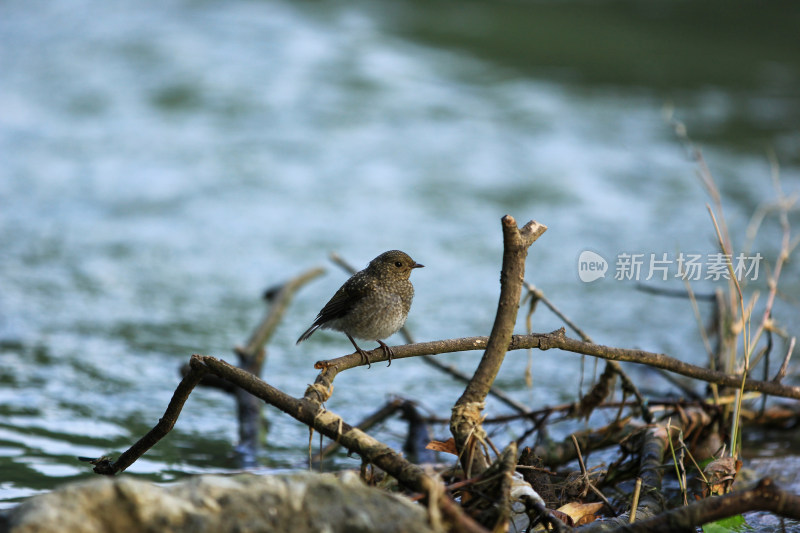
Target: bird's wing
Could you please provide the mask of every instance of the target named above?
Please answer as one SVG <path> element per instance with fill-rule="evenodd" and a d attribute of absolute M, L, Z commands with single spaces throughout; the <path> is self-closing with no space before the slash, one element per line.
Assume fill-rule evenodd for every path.
<path fill-rule="evenodd" d="M 358 278 L 351 278 L 342 286 L 326 304 L 319 313 L 314 322 L 314 324 L 322 325 L 326 322 L 340 318 L 347 314 L 357 302 L 372 291 L 371 285 Z"/>

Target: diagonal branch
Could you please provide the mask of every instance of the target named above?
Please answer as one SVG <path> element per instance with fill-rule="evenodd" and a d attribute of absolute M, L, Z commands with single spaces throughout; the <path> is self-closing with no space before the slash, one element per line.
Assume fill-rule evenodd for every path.
<path fill-rule="evenodd" d="M 486 533 L 483 529 L 465 514 L 461 510 L 442 490 L 438 482 L 428 475 L 419 467 L 409 462 L 390 447 L 347 423 L 340 417 L 322 406 L 320 401 L 326 397 L 324 392 L 320 397 L 320 392 L 316 386 L 311 386 L 302 399 L 295 398 L 272 386 L 252 374 L 214 357 L 194 355 L 192 360 L 204 365 L 213 373 L 231 382 L 251 394 L 261 399 L 352 451 L 359 454 L 364 462 L 374 464 L 394 477 L 402 484 L 412 490 L 424 493 L 433 498 L 445 516 L 457 525 L 454 530 L 470 533 Z"/>
<path fill-rule="evenodd" d="M 439 483 L 417 466 L 409 462 L 391 448 L 358 429 L 351 426 L 338 416 L 322 407 L 320 400 L 325 398 L 314 393 L 315 386 L 311 386 L 303 398 L 295 398 L 261 380 L 254 374 L 211 356 L 193 355 L 190 360 L 190 371 L 178 386 L 164 416 L 156 426 L 113 463 L 107 457 L 91 461 L 95 466 L 94 471 L 101 474 L 114 475 L 126 469 L 169 432 L 175 423 L 184 403 L 193 389 L 207 373 L 212 373 L 282 411 L 326 436 L 340 443 L 348 449 L 360 455 L 365 462 L 375 464 L 412 490 L 429 495 L 448 520 L 455 525 L 451 530 L 469 533 L 488 533 L 482 527 L 463 513 L 458 505 L 444 493 Z"/>
<path fill-rule="evenodd" d="M 164 414 L 155 427 L 153 428 L 113 462 L 107 456 L 96 459 L 79 458 L 94 465 L 94 472 L 103 475 L 114 475 L 125 470 L 172 430 L 181 412 L 184 405 L 190 394 L 208 372 L 204 366 L 196 364 L 193 358 L 189 371 L 178 385 Z"/>

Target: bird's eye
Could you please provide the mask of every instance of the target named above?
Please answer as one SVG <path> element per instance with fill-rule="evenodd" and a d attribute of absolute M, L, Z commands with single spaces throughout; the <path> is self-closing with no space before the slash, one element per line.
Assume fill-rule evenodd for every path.
<path fill-rule="evenodd" d="M 400 261 L 396 261 L 395 264 L 395 266 L 399 268 L 400 267 L 402 267 L 402 262 Z"/>

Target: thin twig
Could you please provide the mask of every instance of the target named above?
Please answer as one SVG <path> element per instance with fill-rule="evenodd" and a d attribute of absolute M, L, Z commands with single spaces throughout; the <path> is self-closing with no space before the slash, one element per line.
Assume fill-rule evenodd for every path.
<path fill-rule="evenodd" d="M 541 290 L 530 283 L 526 283 L 525 286 L 531 292 L 535 298 L 543 303 L 559 318 L 585 342 L 593 343 L 594 342 L 587 333 L 586 333 L 580 328 L 570 319 L 556 306 L 551 302 Z"/>
<path fill-rule="evenodd" d="M 633 496 L 633 500 L 631 504 L 631 509 L 629 519 L 629 523 L 634 523 L 636 518 L 636 513 L 638 505 L 642 484 L 642 480 L 640 476 L 636 478 L 635 488 Z"/>
<path fill-rule="evenodd" d="M 588 474 L 582 455 L 578 441 L 575 435 L 571 434 L 570 436 L 572 440 L 575 449 L 576 455 L 580 468 L 582 477 L 584 481 L 585 485 L 583 490 L 581 494 L 581 498 L 585 498 L 588 491 L 588 486 L 590 483 Z"/>
<path fill-rule="evenodd" d="M 715 294 L 695 294 L 688 290 L 670 289 L 651 286 L 640 282 L 636 284 L 635 289 L 640 291 L 659 296 L 663 296 L 675 298 L 688 299 L 693 298 L 697 300 L 701 300 L 711 302 L 715 301 Z"/>
<path fill-rule="evenodd" d="M 785 376 L 788 369 L 789 361 L 793 352 L 795 345 L 796 339 L 797 338 L 793 336 L 790 341 L 789 346 L 787 353 L 779 370 L 776 375 L 773 379 L 774 382 L 779 383 Z"/>
<path fill-rule="evenodd" d="M 611 392 L 611 381 L 614 376 L 606 371 L 601 375 L 601 380 L 606 379 L 607 383 L 596 383 L 592 390 L 581 398 L 579 411 L 583 417 L 588 416 L 595 406 L 604 400 L 606 395 Z M 648 407 L 648 403 L 629 376 L 623 370 L 619 364 L 613 361 L 606 362 L 617 376 L 621 378 L 623 389 L 633 394 L 639 405 L 646 423 L 652 423 L 652 415 Z M 570 328 L 578 334 L 584 342 L 590 343 L 594 342 L 589 335 L 582 330 L 548 299 L 541 290 L 528 283 L 526 287 L 534 299 L 542 301 L 546 306 Z"/>

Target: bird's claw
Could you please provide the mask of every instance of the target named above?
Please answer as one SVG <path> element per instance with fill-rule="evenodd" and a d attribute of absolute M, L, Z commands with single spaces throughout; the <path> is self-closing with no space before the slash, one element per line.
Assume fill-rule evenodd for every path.
<path fill-rule="evenodd" d="M 365 351 L 359 348 L 358 350 L 357 350 L 360 355 L 362 359 L 362 362 L 366 362 L 368 369 L 371 368 L 371 363 L 367 354 Z"/>
<path fill-rule="evenodd" d="M 390 347 L 380 340 L 376 340 L 380 345 L 388 359 L 388 363 L 387 367 L 391 366 L 392 358 L 394 355 L 393 351 Z"/>

